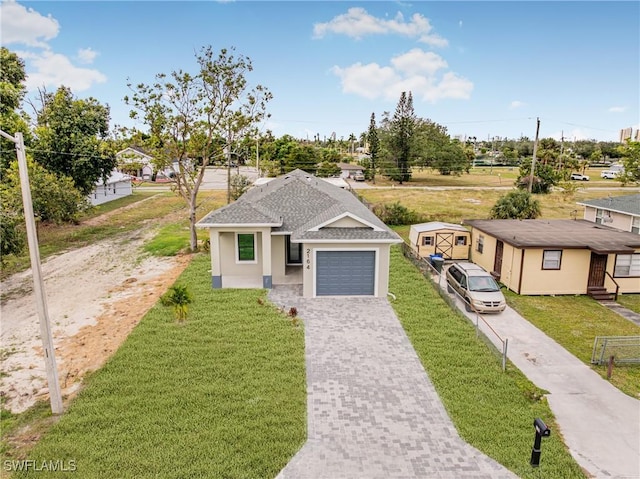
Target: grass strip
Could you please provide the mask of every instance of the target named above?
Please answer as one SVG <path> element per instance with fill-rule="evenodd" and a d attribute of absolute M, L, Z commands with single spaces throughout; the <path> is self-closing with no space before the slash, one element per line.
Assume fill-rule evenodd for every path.
<path fill-rule="evenodd" d="M 303 330 L 266 301 L 264 290 L 211 290 L 209 255 L 197 255 L 176 283 L 187 285 L 194 298 L 185 324 L 175 322 L 171 309 L 157 305 L 152 308 L 106 365 L 89 378 L 85 387 L 66 412 L 28 455 L 35 462 L 59 460 L 68 464 L 72 459 L 77 468 L 74 477 L 90 478 L 189 477 L 260 478 L 275 476 L 304 443 L 306 435 L 306 395 Z M 61 477 L 65 472 L 32 471 L 13 474 L 17 477 Z"/>
<path fill-rule="evenodd" d="M 600 374 L 605 379 L 607 375 L 607 365 L 596 366 L 590 364 L 595 336 L 640 336 L 640 327 L 585 295 L 577 296 L 521 296 L 509 291 L 504 291 L 508 304 L 534 325 L 561 345 L 568 351 Z M 613 385 L 634 398 L 640 398 L 640 366 L 636 364 L 615 365 L 610 381 Z"/>
<path fill-rule="evenodd" d="M 534 385 L 510 362 L 506 372 L 502 372 L 500 359 L 494 348 L 477 337 L 473 325 L 460 313 L 453 311 L 432 285 L 402 254 L 399 247 L 393 246 L 391 256 L 390 289 L 397 297 L 392 304 L 422 363 L 462 438 L 512 471 L 522 478 L 540 478 L 544 477 L 581 478 L 586 477 L 579 466 L 571 456 L 558 433 L 554 417 L 541 390 Z M 532 468 L 529 463 L 534 436 L 533 419 L 541 417 L 552 429 L 552 435 L 544 440 L 540 467 Z"/>

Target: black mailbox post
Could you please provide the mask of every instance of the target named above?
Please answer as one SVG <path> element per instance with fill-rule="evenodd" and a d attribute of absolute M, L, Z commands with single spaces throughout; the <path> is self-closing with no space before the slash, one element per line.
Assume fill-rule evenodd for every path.
<path fill-rule="evenodd" d="M 550 436 L 551 431 L 540 418 L 536 418 L 533 423 L 535 430 L 535 438 L 531 456 L 530 464 L 534 467 L 538 467 L 540 462 L 541 448 L 541 441 L 542 437 L 546 437 Z"/>

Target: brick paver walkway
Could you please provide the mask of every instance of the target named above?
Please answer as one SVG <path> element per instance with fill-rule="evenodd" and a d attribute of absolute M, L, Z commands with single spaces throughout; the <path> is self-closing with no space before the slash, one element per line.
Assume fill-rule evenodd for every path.
<path fill-rule="evenodd" d="M 389 303 L 385 299 L 369 298 L 334 298 L 302 299 L 296 287 L 276 287 L 269 293 L 271 301 L 288 309 L 295 305 L 305 328 L 307 388 L 308 441 L 277 477 L 282 479 L 395 478 L 516 478 L 514 474 L 460 439 L 437 394 Z"/>

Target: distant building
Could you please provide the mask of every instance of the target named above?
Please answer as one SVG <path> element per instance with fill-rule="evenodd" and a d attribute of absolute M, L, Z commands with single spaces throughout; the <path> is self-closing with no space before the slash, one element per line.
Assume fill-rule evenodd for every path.
<path fill-rule="evenodd" d="M 628 128 L 622 129 L 620 132 L 620 137 L 619 141 L 620 143 L 624 143 L 628 140 L 632 138 L 632 128 L 630 127 Z M 637 133 L 636 131 L 636 135 L 637 137 Z"/>
<path fill-rule="evenodd" d="M 94 190 L 89 196 L 89 200 L 93 206 L 99 205 L 120 198 L 133 194 L 131 176 L 114 170 L 106 180 L 107 181 L 100 180 L 97 182 Z"/>

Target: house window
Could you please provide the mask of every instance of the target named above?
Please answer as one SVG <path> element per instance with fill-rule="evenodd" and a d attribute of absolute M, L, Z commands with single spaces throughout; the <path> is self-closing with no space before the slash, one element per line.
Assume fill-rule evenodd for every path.
<path fill-rule="evenodd" d="M 433 238 L 432 236 L 425 236 L 421 239 L 423 240 L 422 243 L 423 246 L 433 246 L 434 243 Z"/>
<path fill-rule="evenodd" d="M 302 264 L 302 243 L 291 243 L 290 237 L 288 234 L 286 237 L 286 252 L 287 256 L 286 261 L 287 264 Z"/>
<path fill-rule="evenodd" d="M 545 250 L 543 253 L 543 257 L 542 270 L 559 270 L 561 265 L 561 261 L 562 251 L 560 250 Z"/>
<path fill-rule="evenodd" d="M 455 243 L 456 246 L 465 246 L 467 243 L 467 237 L 465 236 L 456 236 Z"/>
<path fill-rule="evenodd" d="M 595 222 L 599 224 L 602 224 L 603 220 L 604 211 L 601 209 L 596 209 Z"/>
<path fill-rule="evenodd" d="M 640 253 L 635 254 L 620 254 L 616 256 L 616 261 L 614 271 L 614 277 L 640 277 Z"/>
<path fill-rule="evenodd" d="M 482 254 L 483 253 L 484 243 L 484 237 L 483 235 L 479 235 L 477 242 L 476 249 L 476 251 Z"/>
<path fill-rule="evenodd" d="M 237 262 L 249 262 L 256 263 L 255 240 L 256 236 L 255 233 L 247 233 L 249 234 L 237 233 L 236 236 L 236 258 Z"/>
<path fill-rule="evenodd" d="M 633 217 L 632 224 L 631 232 L 633 233 L 640 234 L 640 217 Z"/>

